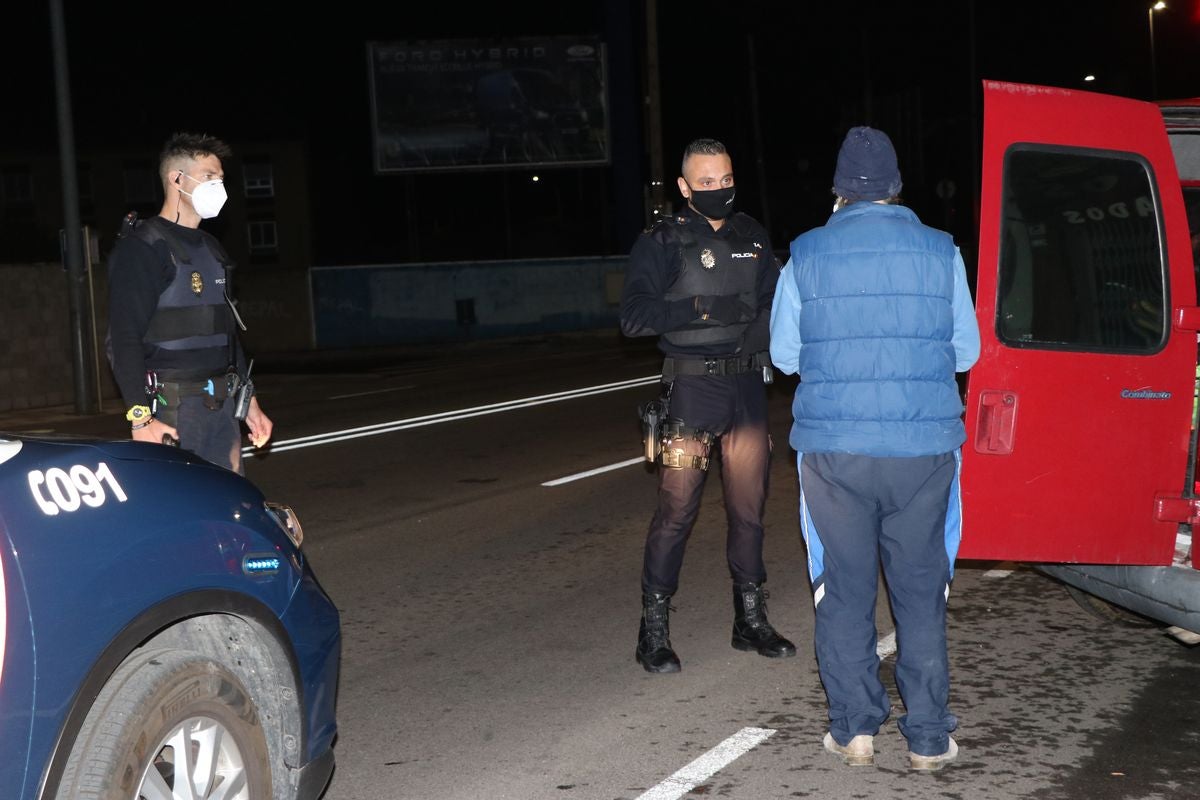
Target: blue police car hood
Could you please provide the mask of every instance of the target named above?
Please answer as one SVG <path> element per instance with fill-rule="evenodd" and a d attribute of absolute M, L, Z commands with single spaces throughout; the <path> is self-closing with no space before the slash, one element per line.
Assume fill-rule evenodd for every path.
<path fill-rule="evenodd" d="M 200 467 L 223 469 L 186 450 L 170 446 L 127 440 L 113 440 L 70 434 L 36 434 L 0 432 L 0 465 L 20 455 L 41 459 L 63 449 L 90 450 L 115 459 L 134 461 L 193 464 Z"/>

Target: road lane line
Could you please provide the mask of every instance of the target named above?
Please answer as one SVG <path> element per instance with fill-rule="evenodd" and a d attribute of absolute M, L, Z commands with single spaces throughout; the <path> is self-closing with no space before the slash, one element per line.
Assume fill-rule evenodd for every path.
<path fill-rule="evenodd" d="M 882 661 L 886 657 L 895 653 L 897 649 L 896 632 L 893 630 L 884 636 L 877 639 L 876 653 L 878 658 Z"/>
<path fill-rule="evenodd" d="M 418 427 L 508 411 L 648 385 L 662 382 L 658 374 L 646 377 L 547 394 L 439 413 L 381 423 L 274 442 L 268 447 L 260 450 L 250 445 L 242 448 L 242 456 L 256 456 L 377 435 Z"/>
<path fill-rule="evenodd" d="M 405 390 L 416 388 L 415 385 L 404 385 L 406 386 L 393 387 L 332 396 L 326 399 L 335 400 L 346 399 Z"/>
<path fill-rule="evenodd" d="M 678 800 L 714 774 L 775 733 L 774 729 L 752 728 L 748 727 L 741 730 L 640 796 L 636 800 Z"/>
<path fill-rule="evenodd" d="M 545 487 L 552 487 L 622 468 L 636 464 L 645 462 L 644 456 L 635 458 L 567 476 L 542 483 L 541 485 Z"/>

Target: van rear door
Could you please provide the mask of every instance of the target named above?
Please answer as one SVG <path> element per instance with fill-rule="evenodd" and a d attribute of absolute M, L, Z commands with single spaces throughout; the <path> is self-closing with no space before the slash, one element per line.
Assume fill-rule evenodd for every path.
<path fill-rule="evenodd" d="M 1162 513 L 1162 499 L 1185 495 L 1196 352 L 1195 293 L 1181 191 L 1159 109 L 1154 104 L 1084 92 L 1001 82 L 985 82 L 983 167 L 976 302 L 982 345 L 980 359 L 969 375 L 962 484 L 964 521 L 959 558 L 1114 564 L 1170 564 L 1177 526 Z"/>

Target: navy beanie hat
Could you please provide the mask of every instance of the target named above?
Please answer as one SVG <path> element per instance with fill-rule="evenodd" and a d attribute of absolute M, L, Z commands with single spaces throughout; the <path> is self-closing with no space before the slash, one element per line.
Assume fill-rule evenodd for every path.
<path fill-rule="evenodd" d="M 833 189 L 836 194 L 848 200 L 859 201 L 880 200 L 899 195 L 902 185 L 896 154 L 890 138 L 881 130 L 859 125 L 849 130 L 840 148 L 834 178 Z"/>

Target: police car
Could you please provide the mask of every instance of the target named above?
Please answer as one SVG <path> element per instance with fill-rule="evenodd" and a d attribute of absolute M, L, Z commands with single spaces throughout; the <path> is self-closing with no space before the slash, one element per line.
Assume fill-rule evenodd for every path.
<path fill-rule="evenodd" d="M 270 502 L 247 479 L 174 448 L 130 441 L 35 437 L 0 433 L 0 799 L 9 800 L 139 799 L 314 800 L 322 794 L 332 772 L 341 635 L 338 611 L 318 582 L 302 550 L 303 531 L 291 508 Z"/>

